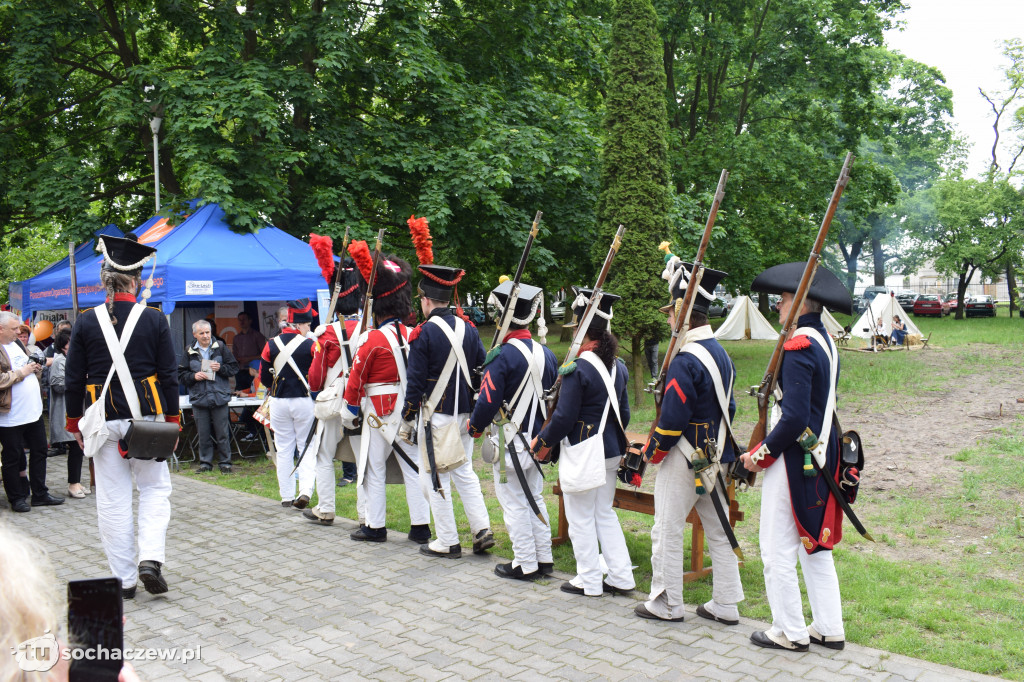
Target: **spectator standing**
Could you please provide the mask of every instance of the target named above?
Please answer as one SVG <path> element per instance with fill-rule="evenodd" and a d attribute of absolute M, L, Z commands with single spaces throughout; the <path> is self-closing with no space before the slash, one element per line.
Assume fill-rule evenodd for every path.
<path fill-rule="evenodd" d="M 65 499 L 50 494 L 45 484 L 47 447 L 45 427 L 42 416 L 43 405 L 39 377 L 43 366 L 30 360 L 28 351 L 19 337 L 22 325 L 17 315 L 9 312 L 0 312 L 0 371 L 0 460 L 4 488 L 13 512 L 30 512 L 29 495 L 33 506 L 60 505 Z M 30 453 L 27 463 L 25 453 L 27 447 Z"/>
<path fill-rule="evenodd" d="M 65 387 L 66 355 L 71 335 L 70 325 L 59 330 L 51 347 L 55 349 L 53 360 L 48 373 L 48 382 L 51 396 L 50 403 L 50 440 L 53 445 L 67 445 L 68 489 L 68 495 L 73 498 L 82 499 L 91 491 L 81 485 L 81 472 L 84 453 L 72 434 L 65 429 L 66 418 Z"/>
<path fill-rule="evenodd" d="M 252 319 L 249 314 L 243 311 L 237 315 L 240 329 L 234 336 L 232 344 L 232 351 L 238 363 L 240 369 L 236 378 L 236 390 L 245 390 L 253 383 L 248 369 L 249 364 L 254 360 L 259 360 L 262 350 L 266 344 L 266 339 L 260 331 L 252 327 Z"/>
<path fill-rule="evenodd" d="M 166 532 L 170 517 L 171 480 L 166 460 L 135 458 L 131 452 L 121 455 L 119 444 L 131 424 L 132 410 L 122 388 L 122 381 L 111 379 L 104 405 L 108 436 L 93 458 L 97 483 L 96 498 L 100 536 L 113 575 L 121 579 L 124 598 L 134 598 L 139 579 L 152 595 L 169 590 L 161 571 L 166 552 Z M 65 373 L 67 430 L 74 434 L 79 446 L 85 447 L 78 423 L 86 407 L 86 395 L 98 399 L 113 362 L 99 317 L 107 314 L 119 340 L 136 307 L 143 265 L 155 256 L 156 249 L 140 244 L 131 233 L 126 239 L 100 235 L 97 248 L 105 254 L 100 276 L 107 293 L 106 304 L 80 314 L 73 328 Z M 123 352 L 137 397 L 142 418 L 163 416 L 168 422 L 179 422 L 179 402 L 176 356 L 167 321 L 158 309 L 143 307 Z M 138 489 L 138 546 L 132 510 L 133 480 Z M 148 298 L 148 286 L 142 297 Z"/>
<path fill-rule="evenodd" d="M 211 324 L 205 320 L 197 320 L 192 326 L 195 341 L 183 354 L 178 369 L 178 379 L 188 390 L 199 439 L 200 472 L 212 471 L 215 448 L 218 456 L 218 463 L 221 473 L 231 473 L 230 428 L 229 404 L 231 397 L 231 389 L 229 379 L 238 374 L 238 363 L 231 351 L 222 341 L 214 339 Z"/>
<path fill-rule="evenodd" d="M 47 360 L 47 365 L 43 371 L 41 379 L 44 391 L 48 393 L 49 416 L 51 427 L 51 433 L 53 433 L 54 416 L 53 411 L 54 392 L 49 379 L 56 350 L 56 342 L 49 344 L 43 353 Z M 73 438 L 68 434 L 70 440 L 64 442 L 56 441 L 51 438 L 48 456 L 56 456 L 65 453 L 68 442 L 74 442 Z M 63 328 L 68 331 L 69 337 L 72 326 L 68 320 L 59 320 L 54 327 L 52 339 L 56 340 L 56 336 Z M 62 413 L 57 423 L 63 428 L 65 417 Z"/>

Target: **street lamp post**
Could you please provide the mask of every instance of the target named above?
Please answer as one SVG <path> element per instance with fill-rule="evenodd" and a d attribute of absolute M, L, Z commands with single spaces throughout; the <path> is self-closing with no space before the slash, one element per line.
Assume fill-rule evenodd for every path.
<path fill-rule="evenodd" d="M 159 152 L 158 133 L 162 122 L 162 118 L 158 116 L 154 116 L 150 122 L 150 127 L 152 131 L 153 139 L 153 158 L 154 172 L 155 200 L 156 212 L 159 213 L 160 209 L 160 191 L 159 168 L 159 163 L 158 156 Z"/>

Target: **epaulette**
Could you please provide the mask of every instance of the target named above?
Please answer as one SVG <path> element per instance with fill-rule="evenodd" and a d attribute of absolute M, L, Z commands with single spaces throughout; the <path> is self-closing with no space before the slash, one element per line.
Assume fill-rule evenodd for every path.
<path fill-rule="evenodd" d="M 159 307 L 151 305 L 147 305 L 146 307 L 150 309 L 156 310 L 158 312 L 162 313 L 161 309 Z"/>
<path fill-rule="evenodd" d="M 574 360 L 562 365 L 558 370 L 558 374 L 564 376 L 568 375 L 574 372 L 577 368 L 577 364 L 575 360 Z"/>
<path fill-rule="evenodd" d="M 407 341 L 411 343 L 417 339 L 420 334 L 422 330 L 423 324 L 421 323 L 414 328 L 409 334 Z"/>
<path fill-rule="evenodd" d="M 799 335 L 792 338 L 784 344 L 784 349 L 788 351 L 802 350 L 811 347 L 811 341 L 806 335 Z"/>
<path fill-rule="evenodd" d="M 485 366 L 491 362 L 500 355 L 501 351 L 501 345 L 498 345 L 487 352 L 482 366 Z"/>

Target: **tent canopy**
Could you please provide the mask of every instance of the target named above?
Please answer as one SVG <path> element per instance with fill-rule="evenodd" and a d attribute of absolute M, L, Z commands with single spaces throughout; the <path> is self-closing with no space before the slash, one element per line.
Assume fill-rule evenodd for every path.
<path fill-rule="evenodd" d="M 232 231 L 224 219 L 224 213 L 217 204 L 206 204 L 175 227 L 168 224 L 166 217 L 154 217 L 135 230 L 141 242 L 158 248 L 150 303 L 159 303 L 168 315 L 178 302 L 257 300 L 284 300 L 306 297 L 315 300 L 317 290 L 327 288 L 314 254 L 308 244 L 276 228 L 268 226 L 255 233 L 240 234 Z M 12 298 L 20 292 L 22 317 L 28 317 L 36 310 L 71 309 L 69 262 L 66 258 L 28 280 L 11 284 Z M 106 294 L 99 282 L 101 255 L 94 251 L 94 241 L 75 250 L 79 306 L 83 309 L 101 304 Z M 149 276 L 154 264 L 151 260 L 143 269 L 143 281 Z"/>
<path fill-rule="evenodd" d="M 865 339 L 871 339 L 877 320 L 882 320 L 885 335 L 889 336 L 892 332 L 892 319 L 897 314 L 903 322 L 908 335 L 922 335 L 920 330 L 907 314 L 893 295 L 878 295 L 873 299 L 865 312 L 852 327 L 851 335 Z"/>
<path fill-rule="evenodd" d="M 830 335 L 837 336 L 843 333 L 844 329 L 842 325 L 836 320 L 829 310 L 823 308 L 821 318 L 823 325 Z"/>
<path fill-rule="evenodd" d="M 779 334 L 760 312 L 748 296 L 741 296 L 736 299 L 730 314 L 715 333 L 715 337 L 720 340 L 739 340 L 743 339 L 760 340 L 776 340 Z"/>

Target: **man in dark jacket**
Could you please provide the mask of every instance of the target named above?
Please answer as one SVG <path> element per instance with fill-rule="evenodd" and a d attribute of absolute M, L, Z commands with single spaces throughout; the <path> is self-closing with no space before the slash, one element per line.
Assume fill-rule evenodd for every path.
<path fill-rule="evenodd" d="M 205 320 L 198 320 L 192 326 L 195 343 L 184 351 L 178 369 L 179 382 L 188 389 L 199 440 L 200 472 L 212 471 L 213 465 L 214 445 L 217 452 L 220 472 L 231 473 L 230 420 L 228 403 L 231 398 L 230 378 L 238 374 L 238 363 L 227 345 L 213 338 L 211 324 Z"/>

